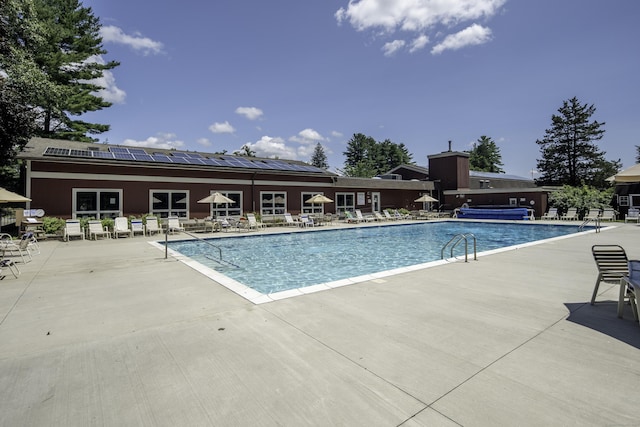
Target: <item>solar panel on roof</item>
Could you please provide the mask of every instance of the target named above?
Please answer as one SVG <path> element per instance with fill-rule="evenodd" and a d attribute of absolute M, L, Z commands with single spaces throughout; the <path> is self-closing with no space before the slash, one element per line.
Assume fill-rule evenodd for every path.
<path fill-rule="evenodd" d="M 173 163 L 181 163 L 185 164 L 188 163 L 188 159 L 184 157 L 175 156 L 171 156 L 170 159 Z"/>
<path fill-rule="evenodd" d="M 133 154 L 133 156 L 134 160 L 139 161 L 153 161 L 153 158 L 149 155 L 145 153 L 146 154 Z"/>
<path fill-rule="evenodd" d="M 70 153 L 69 154 L 70 156 L 79 157 L 92 157 L 92 155 L 90 151 L 88 150 L 82 150 L 74 149 L 70 149 Z"/>
<path fill-rule="evenodd" d="M 97 158 L 108 158 L 112 159 L 114 158 L 114 154 L 110 152 L 98 151 L 92 151 L 92 157 Z"/>
<path fill-rule="evenodd" d="M 178 152 L 176 151 L 171 153 L 173 157 L 187 157 L 187 153 L 182 152 Z"/>
<path fill-rule="evenodd" d="M 109 147 L 109 151 L 113 153 L 129 153 L 129 152 L 128 148 L 118 147 Z"/>
<path fill-rule="evenodd" d="M 185 153 L 187 155 L 185 156 L 191 158 L 195 158 L 199 159 L 203 157 L 198 153 Z"/>
<path fill-rule="evenodd" d="M 137 155 L 148 155 L 146 151 L 144 149 L 138 148 L 129 148 L 128 151 L 129 153 Z"/>
<path fill-rule="evenodd" d="M 167 163 L 171 163 L 171 161 L 168 156 L 160 154 L 155 154 L 151 155 L 153 161 Z"/>
<path fill-rule="evenodd" d="M 119 160 L 134 160 L 134 156 L 132 154 L 123 152 L 115 152 L 113 157 Z"/>
<path fill-rule="evenodd" d="M 187 157 L 186 160 L 188 164 L 201 165 L 203 165 L 203 160 L 205 159 L 199 158 L 193 158 Z"/>
<path fill-rule="evenodd" d="M 68 156 L 69 154 L 70 149 L 65 149 L 53 147 L 47 147 L 45 150 L 44 155 L 61 156 Z"/>

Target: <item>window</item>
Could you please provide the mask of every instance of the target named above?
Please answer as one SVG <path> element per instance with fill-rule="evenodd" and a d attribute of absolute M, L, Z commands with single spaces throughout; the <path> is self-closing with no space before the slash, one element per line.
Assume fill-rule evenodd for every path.
<path fill-rule="evenodd" d="M 151 190 L 150 192 L 151 206 L 150 213 L 165 218 L 171 216 L 176 216 L 186 218 L 188 217 L 188 191 L 181 190 L 177 191 L 165 190 Z"/>
<path fill-rule="evenodd" d="M 215 218 L 235 216 L 239 217 L 242 213 L 242 192 L 232 191 L 224 192 L 226 191 L 218 191 L 218 192 L 231 199 L 236 203 L 212 204 L 212 214 Z"/>
<path fill-rule="evenodd" d="M 630 197 L 629 202 L 630 200 L 630 205 L 628 206 L 635 207 L 640 207 L 640 194 L 632 194 L 628 197 Z"/>
<path fill-rule="evenodd" d="M 355 193 L 336 193 L 336 213 L 347 211 L 353 211 L 355 208 Z"/>
<path fill-rule="evenodd" d="M 261 210 L 261 215 L 265 215 L 284 214 L 286 211 L 286 193 L 282 192 L 260 192 Z"/>
<path fill-rule="evenodd" d="M 73 189 L 73 205 L 72 209 L 74 218 L 94 218 L 98 219 L 105 218 L 113 218 L 121 215 L 122 207 L 122 189 Z"/>
<path fill-rule="evenodd" d="M 518 206 L 518 199 L 516 198 L 509 198 L 509 205 L 512 206 Z"/>
<path fill-rule="evenodd" d="M 618 196 L 618 205 L 621 206 L 629 206 L 629 196 L 624 196 L 620 195 L 622 196 Z"/>
<path fill-rule="evenodd" d="M 324 203 L 318 203 L 314 204 L 304 202 L 313 196 L 317 194 L 324 194 L 322 193 L 312 193 L 302 192 L 301 194 L 302 206 L 301 211 L 302 213 L 317 214 L 324 214 Z"/>

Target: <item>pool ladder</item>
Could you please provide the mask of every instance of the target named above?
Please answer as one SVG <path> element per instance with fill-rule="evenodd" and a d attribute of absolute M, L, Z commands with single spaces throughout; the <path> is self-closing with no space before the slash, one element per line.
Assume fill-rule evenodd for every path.
<path fill-rule="evenodd" d="M 595 229 L 596 233 L 600 232 L 601 225 L 601 221 L 599 217 L 595 217 L 597 218 L 586 218 L 583 222 L 579 227 L 579 231 L 583 231 L 586 225 L 591 222 L 593 221 L 595 225 Z"/>
<path fill-rule="evenodd" d="M 473 250 L 474 260 L 477 260 L 477 243 L 476 236 L 472 233 L 460 233 L 451 238 L 443 247 L 441 251 L 441 259 L 444 259 L 444 253 L 448 246 L 450 249 L 450 257 L 453 258 L 454 257 L 453 252 L 455 248 L 460 242 L 464 241 L 465 245 L 465 262 L 468 262 L 468 247 L 469 239 L 472 238 L 473 240 Z"/>
<path fill-rule="evenodd" d="M 178 231 L 185 234 L 186 234 L 202 242 L 207 244 L 212 247 L 217 249 L 219 253 L 219 257 L 220 261 L 223 261 L 222 256 L 222 249 L 219 247 L 203 239 L 202 238 L 191 233 L 183 230 Z M 168 232 L 166 232 L 165 235 L 165 259 L 169 258 L 168 257 Z"/>

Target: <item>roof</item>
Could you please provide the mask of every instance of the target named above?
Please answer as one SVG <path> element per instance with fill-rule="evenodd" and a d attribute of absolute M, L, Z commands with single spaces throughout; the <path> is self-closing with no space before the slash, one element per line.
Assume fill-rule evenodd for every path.
<path fill-rule="evenodd" d="M 300 161 L 217 154 L 200 152 L 126 146 L 41 138 L 32 138 L 18 157 L 33 160 L 46 160 L 105 163 L 134 164 L 144 166 L 154 165 L 165 167 L 177 167 L 184 168 L 197 167 L 226 169 L 257 170 L 298 174 L 328 175 L 335 176 L 335 174 Z"/>
<path fill-rule="evenodd" d="M 528 181 L 533 181 L 533 179 L 528 178 L 515 175 L 511 175 L 502 173 L 487 172 L 471 170 L 470 169 L 469 174 L 470 177 L 478 178 L 495 179 L 515 180 Z"/>

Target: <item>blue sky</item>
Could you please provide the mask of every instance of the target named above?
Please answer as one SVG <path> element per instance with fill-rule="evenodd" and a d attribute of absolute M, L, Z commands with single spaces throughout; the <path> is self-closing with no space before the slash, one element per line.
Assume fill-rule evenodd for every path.
<path fill-rule="evenodd" d="M 207 1 L 85 0 L 103 24 L 104 60 L 116 60 L 122 64 L 105 75 L 103 96 L 114 103 L 112 107 L 85 115 L 85 119 L 112 125 L 110 131 L 98 137 L 108 143 L 212 152 L 226 150 L 231 153 L 246 144 L 259 155 L 309 161 L 317 141 L 323 145 L 332 170 L 343 167 L 345 146 L 354 133 L 405 144 L 417 164 L 427 166 L 427 155 L 446 151 L 450 139 L 454 150 L 465 151 L 483 134 L 490 137 L 499 145 L 506 173 L 531 177 L 541 150 L 535 141 L 541 138 L 563 101 L 574 97 L 597 108 L 593 119 L 606 122 L 604 138 L 597 144 L 609 160 L 621 159 L 625 168 L 633 165 L 640 138 L 640 55 L 638 51 L 640 4 L 637 0 L 598 1 L 594 0 L 351 0 L 225 0 Z"/>

